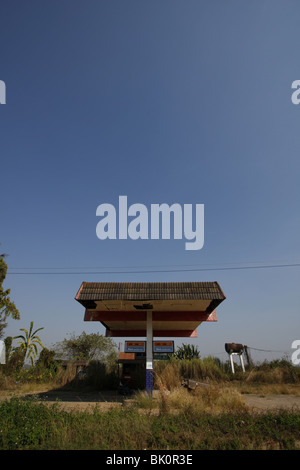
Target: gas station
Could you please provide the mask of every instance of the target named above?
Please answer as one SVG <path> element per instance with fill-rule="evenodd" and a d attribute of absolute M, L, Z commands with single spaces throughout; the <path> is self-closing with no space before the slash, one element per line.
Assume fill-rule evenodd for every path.
<path fill-rule="evenodd" d="M 173 338 L 197 338 L 197 329 L 202 322 L 217 322 L 217 316 L 216 309 L 226 298 L 218 282 L 135 282 L 131 283 L 123 282 L 82 282 L 75 298 L 85 309 L 84 321 L 93 321 L 100 322 L 105 328 L 107 337 L 138 338 L 145 338 L 145 341 L 126 341 L 124 352 L 120 354 L 119 361 L 124 364 L 133 361 L 144 361 L 146 368 L 146 391 L 151 395 L 153 390 L 153 362 L 157 353 L 164 354 L 171 351 L 172 345 L 174 350 Z M 154 338 L 171 338 L 173 341 L 154 341 Z"/>

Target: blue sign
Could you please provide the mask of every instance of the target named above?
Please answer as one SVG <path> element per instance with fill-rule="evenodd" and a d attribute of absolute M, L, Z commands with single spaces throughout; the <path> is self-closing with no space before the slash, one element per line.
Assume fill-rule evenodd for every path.
<path fill-rule="evenodd" d="M 153 343 L 153 352 L 162 353 L 173 353 L 174 351 L 174 341 L 156 341 L 154 342 Z"/>
<path fill-rule="evenodd" d="M 146 348 L 145 350 L 146 343 L 143 341 L 126 341 L 125 344 L 125 352 L 145 352 Z"/>

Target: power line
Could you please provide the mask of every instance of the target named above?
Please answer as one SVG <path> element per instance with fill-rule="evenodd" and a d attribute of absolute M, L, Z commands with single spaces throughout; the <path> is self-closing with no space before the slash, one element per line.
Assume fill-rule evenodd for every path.
<path fill-rule="evenodd" d="M 190 264 L 182 264 L 160 265 L 146 265 L 116 266 L 93 266 L 85 267 L 82 266 L 64 267 L 12 267 L 9 269 L 24 270 L 28 270 L 43 269 L 47 270 L 58 269 L 58 270 L 63 269 L 125 269 L 148 268 L 158 268 L 185 267 L 183 266 L 190 267 L 215 266 L 225 265 L 225 266 L 229 265 L 252 264 L 280 263 L 292 263 L 292 261 L 296 262 L 300 261 L 298 258 L 293 260 L 275 260 L 253 261 L 232 262 L 222 263 L 212 263 Z"/>
<path fill-rule="evenodd" d="M 171 273 L 190 272 L 213 271 L 238 270 L 263 269 L 273 269 L 277 268 L 298 267 L 300 266 L 300 263 L 292 263 L 290 264 L 271 265 L 251 266 L 237 266 L 233 267 L 231 266 L 215 268 L 209 268 L 187 269 L 181 269 L 157 270 L 125 271 L 93 271 L 63 272 L 59 271 L 51 272 L 13 272 L 7 271 L 7 274 L 18 275 L 43 275 L 47 274 L 56 275 L 68 275 L 72 274 L 72 275 L 103 274 L 107 275 L 110 274 L 140 274 L 163 273 Z M 74 268 L 61 268 L 64 269 L 76 269 Z M 26 268 L 29 269 L 35 269 L 33 268 Z"/>
<path fill-rule="evenodd" d="M 281 353 L 287 353 L 287 351 L 271 350 L 266 350 L 262 349 L 254 348 L 250 346 L 246 346 L 248 347 L 248 349 L 259 351 L 262 352 L 266 352 Z"/>

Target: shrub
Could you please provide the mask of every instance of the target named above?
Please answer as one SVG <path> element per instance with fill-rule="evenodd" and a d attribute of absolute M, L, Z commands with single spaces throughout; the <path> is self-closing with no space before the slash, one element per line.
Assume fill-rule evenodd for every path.
<path fill-rule="evenodd" d="M 42 404 L 32 404 L 32 401 L 23 401 L 13 397 L 10 401 L 2 402 L 0 410 L 1 425 L 0 442 L 0 448 L 11 449 L 33 449 L 46 441 L 47 437 L 53 433 L 53 430 L 50 410 Z"/>
<path fill-rule="evenodd" d="M 87 367 L 86 372 L 86 377 L 84 380 L 87 385 L 94 389 L 98 390 L 109 389 L 113 389 L 117 388 L 118 384 L 117 365 L 108 365 L 96 360 L 94 361 L 90 361 Z"/>

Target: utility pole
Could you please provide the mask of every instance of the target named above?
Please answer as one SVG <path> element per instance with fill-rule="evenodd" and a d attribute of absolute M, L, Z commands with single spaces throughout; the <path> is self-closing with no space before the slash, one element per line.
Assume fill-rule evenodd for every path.
<path fill-rule="evenodd" d="M 246 345 L 244 345 L 244 349 L 247 361 L 249 367 L 250 369 L 253 365 L 250 353 L 248 349 L 248 346 Z"/>

